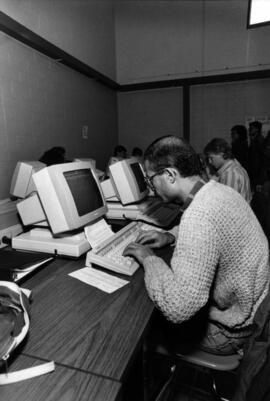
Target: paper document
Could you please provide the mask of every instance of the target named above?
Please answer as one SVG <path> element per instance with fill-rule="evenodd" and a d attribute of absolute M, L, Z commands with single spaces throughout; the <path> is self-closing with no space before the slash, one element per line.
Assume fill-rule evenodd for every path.
<path fill-rule="evenodd" d="M 128 281 L 119 278 L 111 275 L 90 267 L 86 267 L 81 269 L 80 269 L 69 274 L 70 276 L 78 279 L 103 291 L 109 293 L 111 293 L 129 283 Z"/>
<path fill-rule="evenodd" d="M 104 219 L 101 219 L 101 220 L 94 224 L 85 227 L 84 230 L 86 237 L 92 248 L 93 249 L 95 249 L 99 244 L 113 235 L 114 235 L 114 233 L 111 228 Z"/>

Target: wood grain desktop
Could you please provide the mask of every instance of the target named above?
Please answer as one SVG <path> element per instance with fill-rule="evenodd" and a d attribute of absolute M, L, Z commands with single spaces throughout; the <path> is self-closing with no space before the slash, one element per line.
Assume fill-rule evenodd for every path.
<path fill-rule="evenodd" d="M 142 346 L 149 322 L 154 310 L 154 306 L 147 294 L 144 283 L 144 273 L 141 267 L 132 277 L 120 276 L 129 281 L 127 285 L 113 293 L 109 294 L 69 276 L 70 273 L 85 266 L 85 256 L 78 260 L 56 258 L 55 260 L 25 280 L 21 286 L 32 290 L 32 300 L 30 308 L 30 329 L 26 338 L 9 361 L 11 371 L 25 368 L 47 361 L 54 361 L 56 365 L 56 370 L 49 374 L 21 382 L 0 387 L 0 399 L 11 401 L 120 401 L 129 384 L 134 366 L 141 366 L 143 354 Z M 172 248 L 161 250 L 159 256 L 168 261 Z M 143 382 L 139 382 L 135 386 L 141 386 Z"/>
<path fill-rule="evenodd" d="M 7 401 L 104 401 L 119 400 L 120 396 L 121 384 L 117 382 L 106 379 L 76 370 L 57 365 L 55 371 L 51 373 L 16 383 L 5 385 L 0 387 L 0 399 Z M 12 371 L 26 368 L 38 365 L 44 362 L 35 358 L 31 358 L 26 356 L 21 355 L 12 362 L 9 370 Z"/>
<path fill-rule="evenodd" d="M 140 346 L 154 307 L 145 290 L 142 269 L 138 270 L 130 280 L 130 283 L 112 294 L 108 294 L 71 277 L 67 274 L 84 266 L 84 260 L 75 261 L 59 259 L 50 264 L 23 285 L 33 291 L 33 301 L 31 307 L 31 320 L 29 336 L 22 350 L 24 355 L 55 361 L 68 367 L 74 368 L 115 380 L 122 381 L 130 361 Z"/>

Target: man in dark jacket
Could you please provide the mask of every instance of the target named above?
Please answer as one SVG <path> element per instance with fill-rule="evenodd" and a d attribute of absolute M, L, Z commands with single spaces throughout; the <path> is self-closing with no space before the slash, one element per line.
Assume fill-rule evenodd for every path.
<path fill-rule="evenodd" d="M 264 143 L 264 139 L 262 135 L 262 123 L 258 121 L 254 121 L 249 124 L 249 131 L 250 143 L 248 151 L 248 172 L 250 179 L 252 190 L 255 192 L 258 186 L 262 185 L 263 177 L 263 171 L 262 164 Z"/>

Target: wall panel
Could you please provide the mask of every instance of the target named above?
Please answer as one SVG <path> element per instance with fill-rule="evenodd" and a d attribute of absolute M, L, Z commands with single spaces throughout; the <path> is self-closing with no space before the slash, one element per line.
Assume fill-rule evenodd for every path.
<path fill-rule="evenodd" d="M 218 84 L 192 86 L 190 98 L 191 100 L 191 132 L 190 139 L 191 143 L 198 151 L 202 151 L 205 145 L 214 137 L 222 137 L 230 142 L 230 130 L 233 125 L 240 124 L 245 124 L 245 116 L 270 116 L 270 79 L 264 80 L 257 80 Z"/>
<path fill-rule="evenodd" d="M 135 145 L 144 149 L 154 140 L 161 136 L 171 134 L 181 136 L 183 135 L 182 96 L 182 88 L 172 88 L 168 89 L 151 90 L 122 93 L 118 93 L 118 115 L 119 137 L 119 142 L 128 148 L 129 153 Z"/>

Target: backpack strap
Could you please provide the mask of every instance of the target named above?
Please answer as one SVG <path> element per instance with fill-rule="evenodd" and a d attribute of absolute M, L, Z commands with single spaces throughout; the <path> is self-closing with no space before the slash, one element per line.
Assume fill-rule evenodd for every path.
<path fill-rule="evenodd" d="M 4 385 L 13 383 L 21 381 L 39 376 L 45 374 L 49 373 L 55 370 L 55 365 L 53 361 L 46 363 L 40 365 L 17 371 L 9 373 L 6 373 L 0 374 L 0 385 Z"/>

